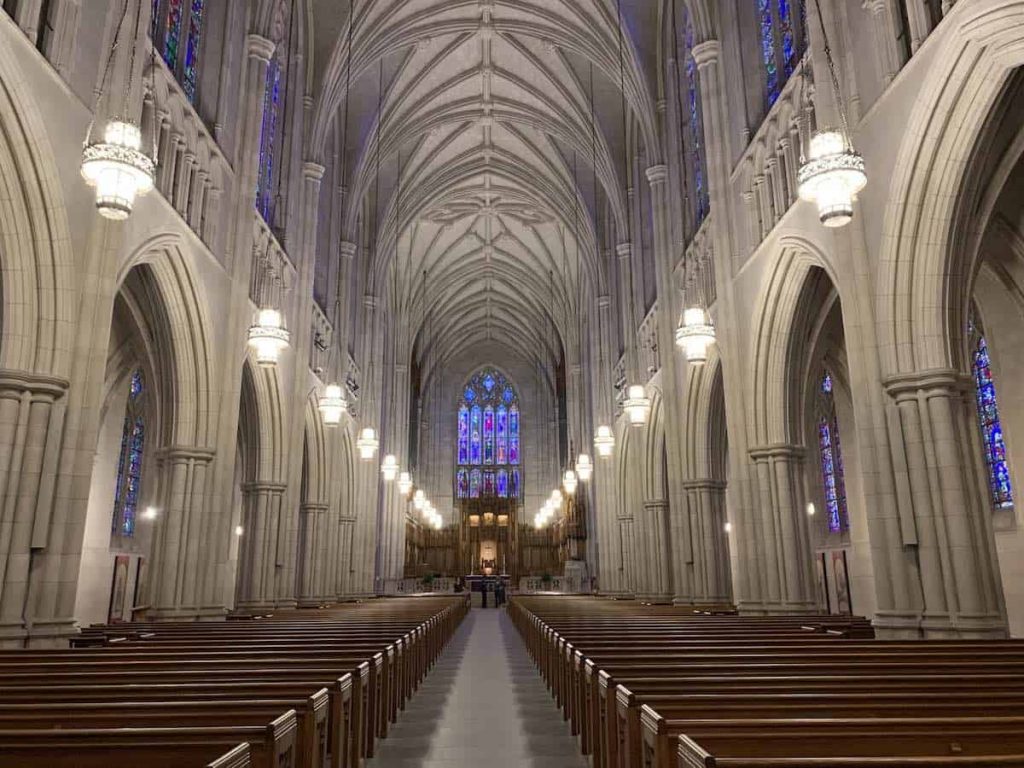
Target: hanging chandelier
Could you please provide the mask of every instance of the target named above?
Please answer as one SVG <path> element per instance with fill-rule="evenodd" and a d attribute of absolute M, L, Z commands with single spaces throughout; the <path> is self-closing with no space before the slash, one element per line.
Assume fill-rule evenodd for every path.
<path fill-rule="evenodd" d="M 341 387 L 336 384 L 328 384 L 317 402 L 324 426 L 335 427 L 340 424 L 342 417 L 348 406 Z"/>
<path fill-rule="evenodd" d="M 425 492 L 421 489 L 417 489 L 413 497 L 413 506 L 417 511 L 421 511 L 424 509 L 427 502 Z"/>
<path fill-rule="evenodd" d="M 709 348 L 715 341 L 715 329 L 706 310 L 699 306 L 695 306 L 685 310 L 683 320 L 676 332 L 676 343 L 683 351 L 689 363 L 694 364 L 700 364 L 706 361 Z"/>
<path fill-rule="evenodd" d="M 615 440 L 612 428 L 606 425 L 602 425 L 598 427 L 594 440 L 595 449 L 601 458 L 607 458 L 611 456 L 614 450 Z"/>
<path fill-rule="evenodd" d="M 154 161 L 141 151 L 141 131 L 135 124 L 122 120 L 112 120 L 106 126 L 102 141 L 89 144 L 83 150 L 81 174 L 89 185 L 95 187 L 96 205 L 98 212 L 106 218 L 119 221 L 127 219 L 132 212 L 136 197 L 147 193 L 153 188 L 155 167 Z"/>
<path fill-rule="evenodd" d="M 576 466 L 575 464 L 576 473 L 580 481 L 586 482 L 590 480 L 593 470 L 593 464 L 591 458 L 588 454 L 581 454 L 577 457 Z"/>
<path fill-rule="evenodd" d="M 371 460 L 375 455 L 379 446 L 379 442 L 375 430 L 371 427 L 366 427 L 361 432 L 356 444 L 360 454 L 360 458 L 365 461 Z"/>
<path fill-rule="evenodd" d="M 819 218 L 825 227 L 834 228 L 846 226 L 851 222 L 854 214 L 853 204 L 858 193 L 866 187 L 868 181 L 864 159 L 853 147 L 839 81 L 820 4 L 815 0 L 834 103 L 840 119 L 841 129 L 819 129 L 811 139 L 807 157 L 803 158 L 798 173 L 798 189 L 800 198 L 817 204 Z"/>
<path fill-rule="evenodd" d="M 572 469 L 567 469 L 563 476 L 563 487 L 567 495 L 574 496 L 578 483 L 576 472 Z"/>
<path fill-rule="evenodd" d="M 402 471 L 399 475 L 397 482 L 397 486 L 401 494 L 407 497 L 413 486 L 413 482 L 410 472 Z"/>
<path fill-rule="evenodd" d="M 255 352 L 257 363 L 263 366 L 272 366 L 277 364 L 281 353 L 289 344 L 290 334 L 283 326 L 283 319 L 281 313 L 273 308 L 266 308 L 259 311 L 256 321 L 249 329 L 248 336 L 248 342 Z"/>
<path fill-rule="evenodd" d="M 390 454 L 384 457 L 381 467 L 381 471 L 383 478 L 386 482 L 394 481 L 398 475 L 400 469 L 397 459 L 394 455 Z"/>
<path fill-rule="evenodd" d="M 643 426 L 647 421 L 651 408 L 651 404 L 650 400 L 646 395 L 645 389 L 643 385 L 630 385 L 628 392 L 628 396 L 624 403 L 624 408 L 628 416 L 631 425 L 635 427 Z"/>

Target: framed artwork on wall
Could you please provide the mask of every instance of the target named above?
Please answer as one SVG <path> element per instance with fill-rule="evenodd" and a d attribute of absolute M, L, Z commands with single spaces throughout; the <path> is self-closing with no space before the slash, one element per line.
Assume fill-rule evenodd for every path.
<path fill-rule="evenodd" d="M 108 613 L 108 623 L 118 623 L 124 621 L 124 608 L 128 579 L 128 570 L 131 556 L 125 555 L 116 555 L 114 562 L 111 590 L 111 595 Z"/>

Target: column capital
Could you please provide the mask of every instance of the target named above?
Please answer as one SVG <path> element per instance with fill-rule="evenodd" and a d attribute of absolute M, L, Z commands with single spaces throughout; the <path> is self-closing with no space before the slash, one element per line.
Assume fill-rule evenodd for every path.
<path fill-rule="evenodd" d="M 251 493 L 283 494 L 287 488 L 286 484 L 275 482 L 256 481 L 243 484 L 241 488 L 243 492 Z"/>
<path fill-rule="evenodd" d="M 685 490 L 708 490 L 716 492 L 724 491 L 728 485 L 723 481 L 707 478 L 700 479 L 684 480 L 682 484 Z"/>
<path fill-rule="evenodd" d="M 643 509 L 648 512 L 654 512 L 667 510 L 670 505 L 668 500 L 660 499 L 658 500 L 647 500 L 643 502 Z"/>
<path fill-rule="evenodd" d="M 195 461 L 201 463 L 210 463 L 216 457 L 216 452 L 214 448 L 192 446 L 174 445 L 161 448 L 157 453 L 159 459 L 166 461 Z"/>
<path fill-rule="evenodd" d="M 24 371 L 5 369 L 0 369 L 0 397 L 4 397 L 9 393 L 13 393 L 17 396 L 26 391 L 37 395 L 44 395 L 56 399 L 62 396 L 71 384 L 63 378 Z"/>
<path fill-rule="evenodd" d="M 715 64 L 720 59 L 721 53 L 721 43 L 715 39 L 710 39 L 693 47 L 692 54 L 695 62 L 699 70 L 703 70 L 706 67 Z"/>
<path fill-rule="evenodd" d="M 631 258 L 632 254 L 632 244 L 627 242 L 619 243 L 616 247 L 616 253 L 620 260 L 627 260 Z"/>
<path fill-rule="evenodd" d="M 915 396 L 919 391 L 944 391 L 951 395 L 959 395 L 973 386 L 973 382 L 969 376 L 951 368 L 943 368 L 900 374 L 884 378 L 883 385 L 887 393 L 892 397 L 897 400 Z"/>
<path fill-rule="evenodd" d="M 270 61 L 276 48 L 276 44 L 272 41 L 259 35 L 253 34 L 247 35 L 247 51 L 249 56 L 260 60 L 266 63 Z"/>
<path fill-rule="evenodd" d="M 341 255 L 349 259 L 353 259 L 357 251 L 357 247 L 356 244 L 348 241 L 342 241 L 339 245 L 339 251 Z"/>
<path fill-rule="evenodd" d="M 377 308 L 379 304 L 379 300 L 377 296 L 372 294 L 364 294 L 363 301 L 364 307 L 371 310 Z"/>
<path fill-rule="evenodd" d="M 611 303 L 611 299 L 610 295 L 602 294 L 597 297 L 597 304 L 599 308 L 605 308 L 609 307 Z"/>
<path fill-rule="evenodd" d="M 662 184 L 666 181 L 668 174 L 668 166 L 665 164 L 661 164 L 650 167 L 646 171 L 646 175 L 648 180 L 651 185 Z"/>
<path fill-rule="evenodd" d="M 754 447 L 749 449 L 749 455 L 755 461 L 775 458 L 798 459 L 802 459 L 805 453 L 805 449 L 801 446 L 780 443 Z"/>
<path fill-rule="evenodd" d="M 306 160 L 302 165 L 304 179 L 320 182 L 321 181 L 326 170 L 324 166 L 315 162 Z"/>

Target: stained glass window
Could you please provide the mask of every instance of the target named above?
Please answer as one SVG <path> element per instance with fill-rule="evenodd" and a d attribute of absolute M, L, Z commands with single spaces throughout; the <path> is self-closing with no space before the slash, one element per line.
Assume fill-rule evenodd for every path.
<path fill-rule="evenodd" d="M 844 473 L 838 423 L 833 396 L 833 381 L 829 372 L 824 372 L 820 385 L 817 429 L 823 488 L 828 525 L 830 532 L 841 532 L 848 528 Z"/>
<path fill-rule="evenodd" d="M 192 0 L 189 21 L 189 27 L 186 46 L 186 53 L 182 78 L 182 85 L 186 95 L 190 102 L 195 102 L 198 76 L 198 63 L 202 29 L 202 19 L 204 7 L 204 0 Z"/>
<path fill-rule="evenodd" d="M 999 412 L 989 350 L 984 335 L 978 334 L 973 353 L 972 369 L 976 387 L 976 400 L 977 412 L 982 433 L 984 453 L 987 468 L 990 496 L 993 505 L 997 508 L 1006 508 L 1014 506 L 1007 454 Z"/>
<path fill-rule="evenodd" d="M 278 144 L 279 113 L 282 93 L 282 68 L 276 55 L 268 64 L 260 138 L 259 169 L 257 181 L 256 202 L 257 208 L 269 224 L 273 211 L 276 152 Z"/>
<path fill-rule="evenodd" d="M 166 63 L 172 71 L 176 71 L 179 53 L 183 12 L 183 0 L 168 0 L 163 55 Z"/>
<path fill-rule="evenodd" d="M 769 107 L 777 100 L 785 83 L 795 71 L 805 50 L 806 8 L 804 0 L 756 0 L 758 7 L 759 36 L 762 59 L 765 71 L 765 88 L 767 102 Z"/>
<path fill-rule="evenodd" d="M 205 0 L 187 0 L 188 9 L 186 14 L 186 0 L 151 0 L 150 36 L 155 47 L 160 51 L 168 67 L 179 81 L 189 101 L 195 103 L 199 77 L 199 59 L 202 37 Z M 185 48 L 182 58 L 182 43 L 183 39 Z"/>
<path fill-rule="evenodd" d="M 123 425 L 115 488 L 114 511 L 112 522 L 112 530 L 115 534 L 127 537 L 133 537 L 141 488 L 145 440 L 145 423 L 143 413 L 143 403 L 145 388 L 141 371 L 135 371 L 131 377 Z"/>
<path fill-rule="evenodd" d="M 689 172 L 692 176 L 692 202 L 695 229 L 699 227 L 709 213 L 710 207 L 709 192 L 707 186 L 706 157 L 704 145 L 703 120 L 700 97 L 699 80 L 699 73 L 693 53 L 695 41 L 694 28 L 686 7 L 683 4 L 682 39 L 681 53 L 686 77 L 686 103 L 679 106 L 682 117 L 686 124 L 684 129 L 686 136 L 684 143 Z"/>
<path fill-rule="evenodd" d="M 496 496 L 500 498 L 519 498 L 521 489 L 520 471 L 512 468 L 520 463 L 520 414 L 516 390 L 503 374 L 491 368 L 485 368 L 474 376 L 462 389 L 457 418 L 457 464 L 455 474 L 456 497 L 461 498 L 478 498 L 482 496 Z"/>

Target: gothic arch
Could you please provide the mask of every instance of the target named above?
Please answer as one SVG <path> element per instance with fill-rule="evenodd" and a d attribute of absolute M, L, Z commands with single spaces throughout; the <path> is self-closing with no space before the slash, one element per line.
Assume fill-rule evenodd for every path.
<path fill-rule="evenodd" d="M 959 325 L 966 317 L 973 266 L 964 254 L 979 225 L 975 206 L 981 180 L 973 172 L 993 110 L 1013 70 L 1024 64 L 1024 6 L 1013 0 L 975 0 L 954 5 L 942 23 L 954 28 L 945 38 L 945 48 L 938 53 L 909 122 L 893 176 L 879 262 L 878 299 L 879 340 L 883 374 L 891 376 L 929 370 L 963 369 Z"/>
<path fill-rule="evenodd" d="M 253 481 L 264 483 L 280 483 L 284 475 L 282 407 L 278 370 L 260 366 L 252 358 L 247 358 L 243 366 L 242 388 L 243 408 L 251 417 L 251 426 L 239 427 L 253 431 L 247 436 L 256 450 L 254 454 L 254 472 Z"/>
<path fill-rule="evenodd" d="M 668 492 L 665 459 L 666 446 L 664 400 L 660 389 L 653 386 L 648 388 L 648 393 L 651 400 L 651 410 L 647 425 L 643 431 L 644 449 L 643 482 L 644 494 L 642 498 L 646 501 L 668 501 Z"/>
<path fill-rule="evenodd" d="M 726 458 L 727 436 L 725 432 L 724 388 L 721 359 L 717 347 L 711 347 L 705 365 L 690 367 L 687 379 L 688 386 L 686 396 L 686 419 L 687 431 L 684 447 L 686 478 L 692 480 L 711 479 L 724 482 L 726 475 Z"/>
<path fill-rule="evenodd" d="M 72 285 L 73 254 L 61 183 L 41 116 L 21 74 L 13 49 L 2 47 L 0 54 L 0 225 L 0 368 L 69 378 L 73 335 L 73 311 L 77 306 Z"/>

